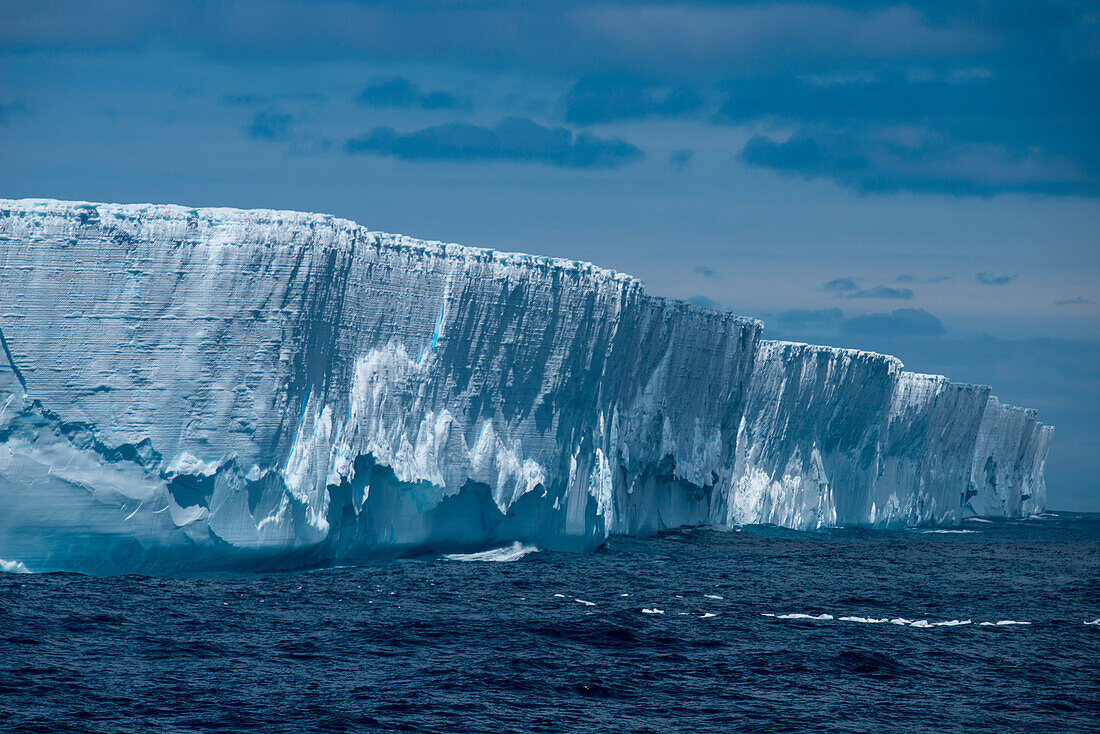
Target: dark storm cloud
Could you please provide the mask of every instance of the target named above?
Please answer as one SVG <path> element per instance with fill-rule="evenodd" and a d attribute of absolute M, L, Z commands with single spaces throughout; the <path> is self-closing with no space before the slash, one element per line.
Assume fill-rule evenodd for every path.
<path fill-rule="evenodd" d="M 589 77 L 576 82 L 562 100 L 565 118 L 568 122 L 579 125 L 587 125 L 650 117 L 673 117 L 695 112 L 702 106 L 703 102 L 696 92 L 686 86 L 673 87 L 651 84 L 634 77 L 618 74 Z"/>
<path fill-rule="evenodd" d="M 562 82 L 579 78 L 563 100 L 565 119 L 575 125 L 713 113 L 714 122 L 747 127 L 756 133 L 740 154 L 741 163 L 806 179 L 823 179 L 863 194 L 903 192 L 972 196 L 1014 192 L 1093 196 L 1100 193 L 1100 21 L 1088 4 L 1067 0 L 1041 3 L 1005 0 L 992 13 L 982 0 L 889 2 L 867 1 L 734 3 L 707 2 L 613 3 L 537 0 L 528 3 L 378 2 L 275 0 L 261 4 L 239 0 L 176 3 L 165 0 L 109 0 L 105 3 L 0 1 L 0 47 L 9 51 L 126 51 L 164 46 L 243 65 L 271 59 L 290 64 L 337 60 L 394 65 L 434 65 L 493 72 L 534 71 Z M 401 78 L 367 92 L 366 104 L 450 110 L 461 102 L 447 92 L 423 91 Z M 704 96 L 721 95 L 718 111 L 706 107 Z"/>
<path fill-rule="evenodd" d="M 882 285 L 871 288 L 858 290 L 847 294 L 846 297 L 856 299 L 878 299 L 909 300 L 913 298 L 914 293 L 911 289 L 905 288 L 894 288 Z"/>
<path fill-rule="evenodd" d="M 974 277 L 978 283 L 988 286 L 1001 286 L 1009 284 L 1015 280 L 1017 276 L 1008 274 L 999 274 L 988 272 L 981 272 Z"/>
<path fill-rule="evenodd" d="M 1097 25 L 1079 12 L 1063 14 L 1059 31 L 1075 41 L 1058 44 L 1016 28 L 999 27 L 1000 45 L 990 52 L 927 57 L 916 63 L 866 60 L 855 63 L 733 78 L 725 82 L 726 97 L 714 118 L 719 123 L 785 130 L 783 137 L 764 133 L 751 139 L 741 154 L 742 162 L 810 179 L 824 178 L 865 194 L 905 191 L 959 195 L 988 195 L 1006 192 L 1094 195 L 1100 192 L 1100 105 L 1094 92 L 1100 82 L 1100 57 L 1085 36 Z M 1049 27 L 1060 14 L 1055 7 L 1042 25 Z"/>
<path fill-rule="evenodd" d="M 1069 161 L 1028 151 L 1017 154 L 994 144 L 965 144 L 943 139 L 908 139 L 911 131 L 880 130 L 848 133 L 801 133 L 781 143 L 761 134 L 749 140 L 739 156 L 744 163 L 808 179 L 825 178 L 863 194 L 905 192 L 959 195 L 988 195 L 1011 192 L 1047 194 L 1092 194 L 1100 191 L 1100 178 L 1087 177 Z"/>
<path fill-rule="evenodd" d="M 167 0 L 113 0 L 92 4 L 75 0 L 36 3 L 0 1 L 0 45 L 15 49 L 113 50 L 165 43 L 223 58 L 361 59 L 383 61 L 445 61 L 496 67 L 511 66 L 563 70 L 640 70 L 689 74 L 727 72 L 731 64 L 785 65 L 795 61 L 858 58 L 893 58 L 925 53 L 972 53 L 996 40 L 989 33 L 957 20 L 966 7 L 930 21 L 920 9 L 904 6 L 874 8 L 818 3 L 776 3 L 747 6 L 675 2 L 598 4 L 547 0 L 510 4 L 494 2 L 375 2 L 276 0 L 259 4 L 245 0 L 205 1 L 178 3 Z"/>
<path fill-rule="evenodd" d="M 549 128 L 526 119 L 507 118 L 493 128 L 457 123 L 434 126 L 404 134 L 388 127 L 379 127 L 364 135 L 347 141 L 343 149 L 349 154 L 366 153 L 388 156 L 406 160 L 467 161 L 499 161 L 530 162 L 575 169 L 613 169 L 641 160 L 645 157 L 639 148 L 619 138 L 602 138 L 584 133 L 575 133 L 565 128 Z"/>
<path fill-rule="evenodd" d="M 939 336 L 945 333 L 942 322 L 932 314 L 922 309 L 904 308 L 894 310 L 889 313 L 875 313 L 859 315 L 848 318 L 841 325 L 843 333 L 850 335 L 885 336 Z"/>
<path fill-rule="evenodd" d="M 416 107 L 427 110 L 454 109 L 464 105 L 456 96 L 441 91 L 427 92 L 422 91 L 419 86 L 402 77 L 395 76 L 385 79 L 375 79 L 357 97 L 358 102 L 367 106 L 383 108 L 411 108 Z"/>

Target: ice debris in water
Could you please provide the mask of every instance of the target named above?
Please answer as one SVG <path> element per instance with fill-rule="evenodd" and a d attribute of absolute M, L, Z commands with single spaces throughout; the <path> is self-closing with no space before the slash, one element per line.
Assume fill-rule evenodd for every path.
<path fill-rule="evenodd" d="M 30 200 L 0 201 L 0 507 L 0 558 L 17 559 L 37 571 L 146 572 L 297 558 L 304 564 L 398 554 L 449 552 L 464 560 L 468 548 L 503 546 L 481 560 L 514 560 L 509 549 L 594 550 L 611 534 L 647 534 L 684 526 L 766 523 L 787 527 L 954 525 L 966 517 L 1021 517 L 1045 507 L 1044 467 L 1052 433 L 1031 411 L 1002 404 L 986 388 L 905 371 L 896 358 L 862 351 L 764 340 L 760 321 L 648 295 L 638 279 L 581 262 L 490 251 L 375 232 L 338 217 L 292 212 Z"/>

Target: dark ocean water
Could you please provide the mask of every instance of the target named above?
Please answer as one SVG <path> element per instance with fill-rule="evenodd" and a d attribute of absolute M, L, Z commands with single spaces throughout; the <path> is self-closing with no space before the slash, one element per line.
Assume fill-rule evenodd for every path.
<path fill-rule="evenodd" d="M 536 732 L 1097 731 L 1100 727 L 1100 624 L 1085 624 L 1100 617 L 1100 515 L 1059 514 L 1020 522 L 965 522 L 966 533 L 841 531 L 804 534 L 761 528 L 739 532 L 687 531 L 646 539 L 616 538 L 595 555 L 532 553 L 512 562 L 466 562 L 438 557 L 309 571 L 193 578 L 105 577 L 0 574 L 0 728 L 12 731 L 251 731 L 278 732 L 388 731 Z M 783 618 L 791 614 L 831 615 L 831 619 Z M 875 624 L 841 617 L 896 620 Z"/>

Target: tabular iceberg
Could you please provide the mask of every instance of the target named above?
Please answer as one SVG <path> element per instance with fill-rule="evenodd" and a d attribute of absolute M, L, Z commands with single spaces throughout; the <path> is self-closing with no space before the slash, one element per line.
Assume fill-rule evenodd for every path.
<path fill-rule="evenodd" d="M 1011 517 L 1044 509 L 1043 470 L 1052 432 L 1029 411 L 1001 404 L 984 388 L 906 372 L 896 358 L 864 352 L 763 340 L 761 322 L 648 295 L 638 280 L 590 264 L 483 250 L 368 231 L 348 220 L 294 212 L 0 199 L 0 558 L 33 570 L 64 569 L 101 572 L 267 566 L 438 550 L 473 550 L 519 542 L 545 548 L 592 549 L 612 533 L 641 534 L 682 526 L 769 523 L 802 530 L 848 524 L 880 526 L 957 522 L 967 515 Z"/>

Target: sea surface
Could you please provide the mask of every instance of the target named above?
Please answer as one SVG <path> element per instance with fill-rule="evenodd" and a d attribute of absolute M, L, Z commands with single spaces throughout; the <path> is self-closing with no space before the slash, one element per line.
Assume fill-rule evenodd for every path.
<path fill-rule="evenodd" d="M 478 554 L 288 572 L 178 578 L 0 574 L 0 730 L 20 732 L 339 732 L 349 731 L 467 732 L 1063 732 L 1100 730 L 1100 514 L 1053 513 L 1019 522 L 966 522 L 957 530 L 787 532 L 772 528 L 746 528 L 739 532 L 683 531 L 644 539 L 616 538 L 592 555 L 539 552 L 519 546 Z"/>

